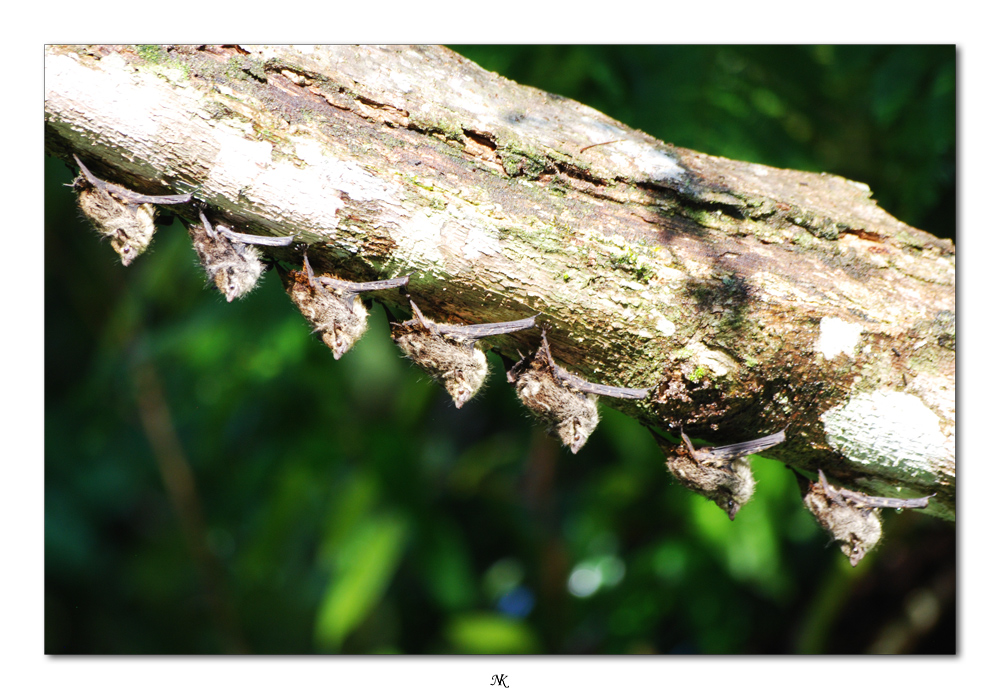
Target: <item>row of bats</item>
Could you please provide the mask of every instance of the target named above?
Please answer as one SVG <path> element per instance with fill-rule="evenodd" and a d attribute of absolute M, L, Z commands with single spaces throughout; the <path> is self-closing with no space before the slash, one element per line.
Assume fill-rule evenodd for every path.
<path fill-rule="evenodd" d="M 543 327 L 539 350 L 515 363 L 506 375 L 522 403 L 575 454 L 582 448 L 598 423 L 597 397 L 636 400 L 646 400 L 651 389 L 630 389 L 591 383 L 556 364 Z M 486 338 L 535 328 L 535 317 L 496 323 L 469 325 L 438 323 L 425 316 L 411 298 L 412 320 L 391 324 L 392 338 L 406 355 L 446 389 L 459 409 L 477 393 L 488 375 L 488 365 L 480 343 Z M 650 430 L 667 457 L 666 466 L 675 479 L 689 489 L 715 502 L 732 519 L 751 498 L 756 487 L 747 457 L 784 442 L 785 431 L 729 446 L 696 448 L 682 430 L 680 446 Z M 410 277 L 359 283 L 315 274 L 304 252 L 302 270 L 279 270 L 286 292 L 337 360 L 366 332 L 367 310 L 359 295 L 405 286 Z M 146 196 L 98 178 L 74 155 L 81 172 L 73 183 L 82 212 L 108 240 L 126 267 L 149 246 L 156 228 L 156 205 L 176 205 L 190 202 L 191 194 Z M 816 482 L 795 471 L 806 507 L 839 545 L 855 566 L 881 539 L 880 509 L 924 508 L 929 498 L 905 499 L 879 498 L 831 486 L 821 470 Z M 185 223 L 207 277 L 230 302 L 252 290 L 267 267 L 258 246 L 289 246 L 294 237 L 252 236 L 211 224 L 202 207 L 198 221 Z"/>

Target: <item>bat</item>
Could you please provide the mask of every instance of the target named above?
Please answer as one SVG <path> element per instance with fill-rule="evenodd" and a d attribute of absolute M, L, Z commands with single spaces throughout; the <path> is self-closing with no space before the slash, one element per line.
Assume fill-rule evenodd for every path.
<path fill-rule="evenodd" d="M 731 521 L 735 519 L 736 514 L 752 497 L 756 484 L 746 457 L 782 443 L 785 439 L 784 429 L 777 433 L 746 442 L 711 448 L 695 448 L 686 434 L 682 430 L 683 449 L 655 433 L 651 432 L 661 448 L 668 457 L 666 463 L 668 470 L 685 487 L 711 500 L 727 513 Z"/>
<path fill-rule="evenodd" d="M 523 404 L 547 426 L 549 432 L 558 436 L 574 455 L 582 448 L 597 426 L 599 419 L 597 407 L 598 396 L 638 400 L 645 399 L 650 389 L 633 389 L 613 387 L 589 382 L 567 371 L 555 363 L 543 327 L 540 347 L 533 356 L 521 359 L 507 374 L 508 382 L 514 384 L 516 393 Z"/>
<path fill-rule="evenodd" d="M 844 489 L 837 489 L 830 485 L 823 472 L 818 470 L 818 481 L 814 483 L 796 472 L 803 495 L 803 501 L 806 507 L 814 516 L 821 527 L 840 543 L 842 552 L 848 557 L 852 566 L 856 566 L 877 544 L 881 538 L 882 528 L 878 510 L 884 507 L 899 508 L 925 508 L 929 503 L 929 497 L 910 499 L 880 498 Z"/>
<path fill-rule="evenodd" d="M 201 225 L 192 223 L 187 226 L 193 244 L 208 279 L 212 281 L 229 302 L 250 292 L 256 285 L 265 268 L 255 247 L 238 241 L 231 240 L 214 229 L 203 211 L 199 211 Z"/>
<path fill-rule="evenodd" d="M 156 204 L 168 205 L 185 203 L 191 200 L 191 194 L 156 196 L 142 195 L 118 185 L 102 180 L 91 173 L 74 153 L 73 157 L 80 169 L 80 175 L 74 180 L 73 187 L 78 191 L 78 206 L 99 232 L 108 239 L 112 247 L 119 255 L 124 266 L 129 266 L 134 259 L 148 248 L 156 229 Z"/>
<path fill-rule="evenodd" d="M 486 324 L 460 325 L 438 324 L 426 318 L 411 298 L 410 303 L 413 313 L 413 319 L 392 325 L 392 338 L 403 352 L 435 380 L 443 385 L 452 398 L 456 408 L 460 408 L 480 390 L 488 374 L 488 367 L 485 355 L 478 345 L 478 341 L 487 337 L 521 331 L 534 327 L 536 317 Z"/>
<path fill-rule="evenodd" d="M 306 255 L 303 254 L 303 271 L 293 271 L 282 274 L 287 293 L 315 332 L 319 333 L 321 339 L 331 350 L 335 359 L 341 358 L 367 330 L 367 309 L 359 297 L 360 293 L 380 291 L 403 286 L 409 282 L 409 276 L 386 280 L 356 283 L 330 277 L 315 275 Z"/>

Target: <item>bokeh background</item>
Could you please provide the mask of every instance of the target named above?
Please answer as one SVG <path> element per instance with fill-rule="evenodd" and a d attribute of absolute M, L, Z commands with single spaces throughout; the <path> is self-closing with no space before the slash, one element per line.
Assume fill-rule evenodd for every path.
<path fill-rule="evenodd" d="M 715 506 L 672 484 L 653 439 L 636 422 L 609 409 L 582 453 L 572 456 L 531 422 L 504 381 L 499 359 L 491 355 L 492 379 L 477 399 L 457 412 L 444 392 L 401 357 L 389 337 L 385 312 L 376 305 L 368 334 L 339 363 L 309 330 L 272 273 L 251 296 L 229 305 L 206 283 L 182 227 L 161 228 L 150 251 L 127 269 L 79 216 L 69 188 L 71 169 L 51 157 L 45 165 L 45 651 L 50 654 L 231 653 L 953 653 L 956 649 L 956 546 L 954 525 L 916 513 L 885 513 L 885 541 L 854 570 L 801 507 L 794 478 L 777 462 L 757 459 L 758 494 L 733 523 Z M 781 167 L 834 173 L 869 184 L 881 205 L 898 218 L 942 237 L 955 237 L 956 52 L 954 46 L 462 46 L 455 50 L 503 76 L 584 102 L 667 142 L 709 153 Z"/>

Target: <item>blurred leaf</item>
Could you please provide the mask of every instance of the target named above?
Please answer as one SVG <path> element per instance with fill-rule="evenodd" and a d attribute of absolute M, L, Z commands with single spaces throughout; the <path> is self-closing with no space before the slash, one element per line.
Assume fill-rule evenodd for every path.
<path fill-rule="evenodd" d="M 451 621 L 446 630 L 446 637 L 456 653 L 480 654 L 529 654 L 539 652 L 540 645 L 530 627 L 524 622 L 496 614 L 484 612 L 458 616 Z"/>
<path fill-rule="evenodd" d="M 337 570 L 332 574 L 317 616 L 316 627 L 316 638 L 321 647 L 332 650 L 339 649 L 345 637 L 363 621 L 381 599 L 401 560 L 406 536 L 406 521 L 397 515 L 382 515 L 363 522 L 338 552 Z"/>

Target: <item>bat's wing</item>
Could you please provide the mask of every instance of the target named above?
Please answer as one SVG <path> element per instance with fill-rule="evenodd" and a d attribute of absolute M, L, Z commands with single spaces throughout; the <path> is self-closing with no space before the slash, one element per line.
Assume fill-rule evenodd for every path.
<path fill-rule="evenodd" d="M 419 325 L 432 332 L 436 330 L 436 324 L 426 319 L 411 297 L 409 300 L 413 314 L 413 318 L 410 320 L 403 323 L 403 325 Z"/>
<path fill-rule="evenodd" d="M 555 375 L 568 387 L 580 392 L 615 398 L 641 400 L 646 398 L 651 389 L 635 389 L 616 387 L 589 382 L 554 364 Z"/>
<path fill-rule="evenodd" d="M 315 277 L 314 281 L 318 282 L 335 289 L 346 294 L 356 294 L 364 292 L 372 292 L 404 286 L 409 283 L 409 275 L 403 277 L 391 279 L 366 282 L 353 282 L 327 277 Z"/>
<path fill-rule="evenodd" d="M 142 195 L 120 186 L 103 180 L 93 175 L 74 153 L 74 158 L 86 180 L 93 186 L 111 193 L 125 202 L 133 206 L 146 203 L 168 205 L 186 203 L 192 199 L 191 193 L 184 194 L 155 196 L 151 195 Z"/>
<path fill-rule="evenodd" d="M 107 190 L 127 203 L 134 206 L 147 203 L 152 204 L 170 205 L 186 203 L 190 201 L 192 197 L 192 193 L 173 195 L 161 195 L 159 196 L 138 194 L 132 191 L 111 183 L 106 183 Z"/>
<path fill-rule="evenodd" d="M 712 448 L 700 449 L 695 452 L 696 459 L 700 460 L 708 456 L 715 460 L 721 460 L 730 461 L 765 450 L 785 441 L 785 432 L 782 430 L 777 433 L 745 442 Z"/>
<path fill-rule="evenodd" d="M 261 236 L 239 233 L 220 225 L 216 229 L 230 240 L 255 245 L 281 247 L 291 245 L 294 241 L 294 236 Z"/>
<path fill-rule="evenodd" d="M 840 493 L 844 498 L 864 507 L 871 508 L 906 509 L 921 509 L 926 508 L 929 504 L 929 498 L 934 496 L 927 496 L 920 498 L 907 499 L 876 497 L 867 495 L 853 491 L 841 489 Z"/>
<path fill-rule="evenodd" d="M 523 357 L 517 362 L 513 364 L 507 372 L 507 379 L 509 383 L 516 383 L 523 370 L 523 366 L 529 365 L 535 355 L 530 355 L 526 357 Z"/>
<path fill-rule="evenodd" d="M 516 383 L 520 376 L 538 361 L 543 362 L 549 371 L 553 371 L 557 368 L 552 358 L 550 350 L 547 341 L 545 328 L 541 327 L 541 341 L 539 349 L 534 354 L 523 357 L 510 368 L 507 373 L 508 383 Z M 534 368 L 541 369 L 540 365 Z"/>
<path fill-rule="evenodd" d="M 484 337 L 515 332 L 532 328 L 535 324 L 535 316 L 518 320 L 484 324 L 466 325 L 436 325 L 440 333 L 458 341 L 473 342 Z"/>

